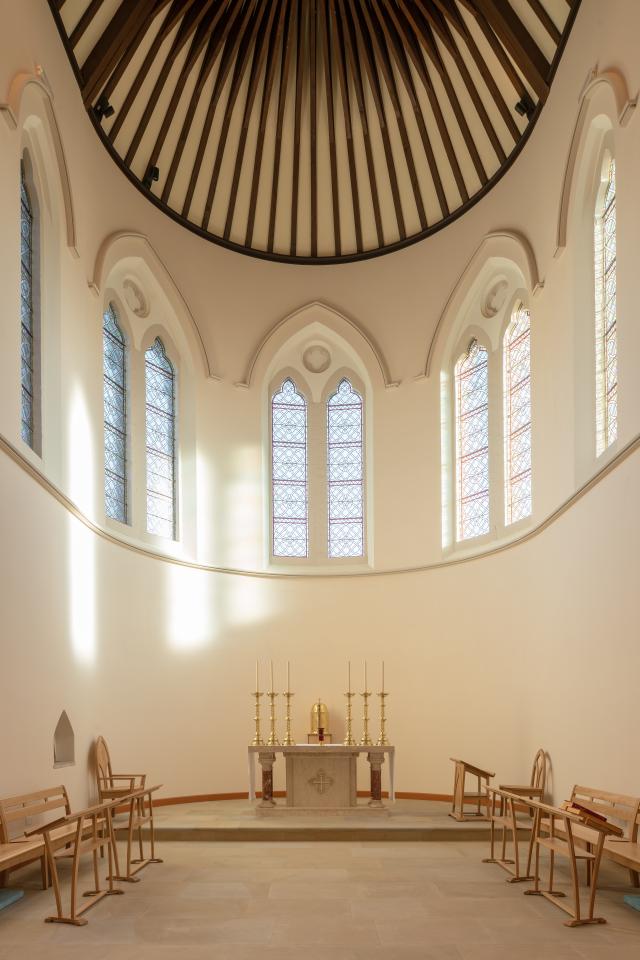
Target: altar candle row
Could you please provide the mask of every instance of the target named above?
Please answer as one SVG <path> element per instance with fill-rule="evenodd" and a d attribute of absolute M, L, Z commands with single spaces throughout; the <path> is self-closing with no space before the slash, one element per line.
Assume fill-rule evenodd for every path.
<path fill-rule="evenodd" d="M 290 661 L 287 661 L 287 693 L 291 693 L 291 680 Z M 367 692 L 368 688 L 368 668 L 367 661 L 364 661 L 364 691 Z M 381 692 L 385 693 L 385 664 L 382 660 L 381 681 Z M 271 691 L 274 691 L 274 672 L 273 659 L 270 662 L 270 675 Z M 256 659 L 256 667 L 255 690 L 259 693 L 259 661 Z M 347 690 L 351 693 L 351 661 L 348 661 L 348 683 Z"/>

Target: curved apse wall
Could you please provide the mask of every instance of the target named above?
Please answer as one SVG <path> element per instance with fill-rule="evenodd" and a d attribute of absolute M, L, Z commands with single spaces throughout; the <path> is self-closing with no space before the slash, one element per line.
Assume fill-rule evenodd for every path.
<path fill-rule="evenodd" d="M 390 731 L 399 748 L 397 788 L 440 793 L 449 790 L 449 755 L 463 752 L 495 767 L 501 777 L 524 776 L 538 744 L 551 751 L 557 789 L 589 776 L 623 790 L 638 789 L 627 769 L 637 653 L 630 600 L 637 569 L 638 521 L 632 495 L 639 471 L 633 452 L 548 528 L 506 551 L 451 565 L 465 554 L 442 552 L 440 370 L 495 271 L 512 270 L 531 307 L 534 393 L 534 509 L 532 531 L 604 465 L 579 450 L 581 418 L 590 419 L 578 388 L 581 325 L 580 294 L 591 283 L 579 255 L 580 208 L 587 187 L 576 173 L 565 252 L 554 258 L 562 187 L 578 112 L 587 100 L 584 122 L 610 115 L 618 169 L 620 362 L 620 435 L 614 457 L 637 435 L 640 407 L 630 359 L 638 355 L 632 280 L 640 195 L 633 174 L 638 148 L 637 122 L 615 83 L 601 83 L 580 97 L 589 69 L 614 61 L 632 93 L 638 85 L 626 5 L 611 4 L 604 22 L 599 4 L 584 1 L 548 104 L 526 150 L 495 190 L 455 225 L 411 249 L 368 263 L 323 267 L 286 266 L 249 260 L 199 242 L 146 203 L 105 155 L 83 113 L 69 68 L 46 9 L 9 11 L 0 83 L 7 104 L 0 130 L 2 209 L 3 260 L 0 432 L 23 459 L 2 455 L 3 605 L 8 669 L 1 674 L 0 703 L 22 719 L 1 754 L 7 790 L 36 789 L 52 775 L 51 736 L 63 706 L 75 720 L 77 765 L 67 779 L 74 797 L 88 790 L 83 760 L 96 733 L 105 734 L 123 763 L 144 763 L 169 796 L 242 790 L 254 659 L 292 661 L 296 699 L 295 731 L 303 736 L 312 699 L 322 695 L 340 726 L 345 660 L 388 663 Z M 102 505 L 101 313 L 109 295 L 119 296 L 138 351 L 157 327 L 168 335 L 180 360 L 183 515 L 175 558 L 210 566 L 265 573 L 264 385 L 297 320 L 277 326 L 307 303 L 321 301 L 346 320 L 313 314 L 355 351 L 371 381 L 372 571 L 363 577 L 250 576 L 167 563 L 139 526 L 125 533 L 105 523 Z M 27 135 L 43 172 L 48 238 L 59 262 L 43 303 L 43 460 L 20 448 L 18 437 L 18 268 L 15 232 L 19 157 Z M 112 540 L 97 536 L 22 468 L 32 464 Z M 524 237 L 536 268 L 527 270 L 526 255 L 505 264 L 505 250 L 482 242 L 491 233 Z M 149 298 L 150 314 L 138 318 L 122 294 L 126 277 L 137 280 Z M 580 745 L 596 738 L 615 707 L 617 754 Z M 583 712 L 585 702 L 592 704 L 580 744 L 567 733 L 566 718 Z M 115 234 L 142 235 L 147 241 L 123 240 L 117 258 L 106 241 Z M 16 82 L 35 62 L 45 67 L 39 83 Z M 33 680 L 28 701 L 12 679 L 28 670 Z M 596 654 L 606 645 L 616 688 Z M 590 146 L 578 136 L 577 169 Z M 143 546 L 148 553 L 129 551 L 117 539 Z M 504 542 L 495 534 L 483 551 Z M 66 167 L 72 203 L 63 188 Z M 577 680 L 568 696 L 567 673 Z"/>

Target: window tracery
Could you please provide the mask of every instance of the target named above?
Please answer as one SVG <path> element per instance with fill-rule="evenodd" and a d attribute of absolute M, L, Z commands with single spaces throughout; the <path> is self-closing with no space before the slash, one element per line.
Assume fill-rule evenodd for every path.
<path fill-rule="evenodd" d="M 489 476 L 488 362 L 488 350 L 476 340 L 472 340 L 467 353 L 460 358 L 455 367 L 455 414 L 457 538 L 460 541 L 488 534 L 490 529 Z"/>
<path fill-rule="evenodd" d="M 123 523 L 128 522 L 127 485 L 127 417 L 126 344 L 113 304 L 109 304 L 103 319 L 104 438 L 104 463 L 105 507 L 107 516 Z"/>
<path fill-rule="evenodd" d="M 515 312 L 503 338 L 504 408 L 505 513 L 505 524 L 508 525 L 530 516 L 532 508 L 531 414 L 530 335 L 530 311 L 521 305 Z"/>
<path fill-rule="evenodd" d="M 146 498 L 147 532 L 168 538 L 175 538 L 175 511 L 176 503 L 175 480 L 175 375 L 173 366 L 167 356 L 160 337 L 156 339 L 145 355 L 146 446 L 147 494 Z"/>

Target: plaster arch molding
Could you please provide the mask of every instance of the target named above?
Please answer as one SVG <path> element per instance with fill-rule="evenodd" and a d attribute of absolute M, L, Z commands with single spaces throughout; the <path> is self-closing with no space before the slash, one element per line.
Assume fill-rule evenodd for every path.
<path fill-rule="evenodd" d="M 555 258 L 559 257 L 567 246 L 571 211 L 575 197 L 579 194 L 579 183 L 585 172 L 586 161 L 594 150 L 598 150 L 599 142 L 607 131 L 626 126 L 634 115 L 638 97 L 630 97 L 626 78 L 617 70 L 611 69 L 598 73 L 596 65 L 590 72 L 580 96 L 580 105 L 570 144 L 564 175 L 557 224 Z"/>
<path fill-rule="evenodd" d="M 429 348 L 423 374 L 417 379 L 428 378 L 434 368 L 439 369 L 463 327 L 469 326 L 468 313 L 472 301 L 477 298 L 479 314 L 486 319 L 495 317 L 519 288 L 531 297 L 536 294 L 544 287 L 544 281 L 540 277 L 533 248 L 525 237 L 514 232 L 500 231 L 486 235 L 472 256 L 452 291 L 436 326 Z"/>
<path fill-rule="evenodd" d="M 237 387 L 249 388 L 255 383 L 265 383 L 269 378 L 273 366 L 278 364 L 278 356 L 291 341 L 300 341 L 301 351 L 310 359 L 309 347 L 318 346 L 317 356 L 318 361 L 323 350 L 330 352 L 330 342 L 335 341 L 350 356 L 355 368 L 374 386 L 389 388 L 397 386 L 397 382 L 392 381 L 383 355 L 373 340 L 352 320 L 320 301 L 314 301 L 296 310 L 276 323 L 266 334 L 256 348 L 248 365 L 244 379 L 236 383 Z M 313 373 L 314 358 L 303 362 L 308 371 Z"/>
<path fill-rule="evenodd" d="M 0 103 L 0 110 L 10 130 L 21 130 L 23 140 L 38 151 L 41 171 L 56 171 L 60 203 L 52 196 L 51 187 L 47 177 L 42 177 L 47 194 L 46 200 L 51 212 L 54 205 L 59 206 L 63 215 L 66 245 L 75 259 L 79 255 L 70 179 L 61 136 L 53 106 L 53 92 L 43 68 L 37 65 L 33 73 L 23 71 L 15 74 L 10 83 L 6 101 Z"/>
<path fill-rule="evenodd" d="M 98 252 L 89 286 L 98 297 L 109 288 L 117 290 L 123 301 L 138 320 L 133 334 L 135 346 L 140 349 L 146 341 L 148 328 L 161 331 L 162 323 L 169 330 L 182 357 L 195 369 L 199 369 L 206 378 L 219 379 L 214 373 L 196 321 L 173 278 L 147 238 L 139 233 L 119 232 L 106 237 Z"/>

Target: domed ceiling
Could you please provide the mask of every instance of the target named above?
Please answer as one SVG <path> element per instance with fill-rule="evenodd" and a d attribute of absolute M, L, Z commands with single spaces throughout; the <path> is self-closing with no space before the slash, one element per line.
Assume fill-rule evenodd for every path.
<path fill-rule="evenodd" d="M 172 217 L 217 243 L 257 256 L 301 262 L 330 262 L 376 255 L 413 242 L 447 223 L 485 193 L 515 158 L 544 103 L 580 0 L 49 0 L 79 84 L 83 100 L 102 139 L 128 176 Z"/>

